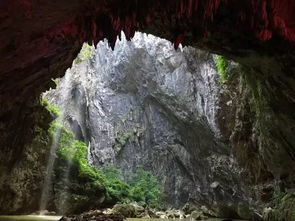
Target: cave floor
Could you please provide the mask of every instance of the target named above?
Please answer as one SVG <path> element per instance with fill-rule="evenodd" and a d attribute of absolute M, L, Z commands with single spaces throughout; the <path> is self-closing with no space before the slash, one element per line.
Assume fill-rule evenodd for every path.
<path fill-rule="evenodd" d="M 61 219 L 61 216 L 49 216 L 27 215 L 24 215 L 20 216 L 0 216 L 0 221 L 57 221 Z M 163 221 L 163 219 L 142 219 L 134 218 L 129 218 L 128 221 Z M 173 219 L 173 221 L 191 221 L 191 219 Z M 221 221 L 225 219 L 223 219 L 206 219 L 206 221 Z M 168 220 L 166 219 L 164 219 L 164 220 Z M 239 220 L 235 220 L 236 221 L 238 221 Z"/>
<path fill-rule="evenodd" d="M 167 220 L 180 221 L 190 221 L 194 220 L 189 218 L 187 219 L 148 219 L 130 218 L 126 220 L 131 221 L 162 221 L 165 220 L 163 221 Z M 203 221 L 222 221 L 226 219 L 212 218 L 214 219 L 207 219 Z M 243 221 L 241 220 L 231 219 L 233 220 L 231 221 Z M 201 219 L 200 221 L 202 221 Z"/>
<path fill-rule="evenodd" d="M 62 218 L 60 217 L 62 216 L 51 216 L 35 215 L 23 215 L 21 216 L 0 216 L 0 221 L 57 221 Z"/>

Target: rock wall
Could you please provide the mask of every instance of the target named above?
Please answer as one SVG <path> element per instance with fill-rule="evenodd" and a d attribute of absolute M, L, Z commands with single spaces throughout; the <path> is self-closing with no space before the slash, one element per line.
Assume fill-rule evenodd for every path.
<path fill-rule="evenodd" d="M 31 101 L 33 113 L 26 113 L 23 121 L 19 121 L 19 119 L 15 119 L 13 128 L 8 128 L 1 124 L 0 123 L 0 128 L 3 132 L 0 136 L 0 141 L 8 140 L 7 137 L 12 140 L 15 148 L 11 149 L 8 144 L 1 147 L 2 151 L 0 155 L 0 160 L 1 164 L 0 169 L 0 214 L 10 214 L 29 213 L 38 210 L 39 208 L 42 184 L 45 175 L 44 173 L 49 153 L 50 141 L 47 130 L 52 119 L 48 111 L 41 107 L 38 100 Z M 8 129 L 14 129 L 12 131 Z"/>
<path fill-rule="evenodd" d="M 1 24 L 0 29 L 1 34 L 0 53 L 2 57 L 0 64 L 0 91 L 1 105 L 6 107 L 0 113 L 1 118 L 10 112 L 15 112 L 20 104 L 26 102 L 24 98 L 29 97 L 33 99 L 48 87 L 50 79 L 64 74 L 65 69 L 70 66 L 72 61 L 76 56 L 83 42 L 95 42 L 107 38 L 113 46 L 117 36 L 123 29 L 127 35 L 128 39 L 132 37 L 137 29 L 160 36 L 172 41 L 177 45 L 181 42 L 215 52 L 221 53 L 252 66 L 252 64 L 242 59 L 256 54 L 260 61 L 266 56 L 273 57 L 277 56 L 285 62 L 294 63 L 294 55 L 293 50 L 295 39 L 294 23 L 295 19 L 294 12 L 295 5 L 293 0 L 276 1 L 270 0 L 243 0 L 238 3 L 234 0 L 225 1 L 215 0 L 197 0 L 193 1 L 171 0 L 156 1 L 132 0 L 125 1 L 117 0 L 108 1 L 96 0 L 63 0 L 52 2 L 44 0 L 2 0 L 0 7 Z M 9 118 L 11 119 L 18 116 L 14 115 Z M 1 119 L 6 125 L 8 123 Z"/>
<path fill-rule="evenodd" d="M 214 0 L 183 1 L 177 0 L 155 1 L 135 0 L 122 1 L 62 0 L 58 1 L 32 0 L 3 0 L 0 4 L 1 32 L 0 55 L 0 111 L 1 137 L 0 141 L 1 151 L 0 174 L 7 174 L 0 180 L 5 180 L 12 165 L 23 160 L 18 154 L 24 152 L 34 135 L 29 129 L 35 121 L 36 101 L 42 91 L 48 89 L 51 78 L 62 75 L 71 64 L 84 41 L 98 41 L 106 37 L 113 43 L 121 29 L 128 30 L 130 38 L 136 29 L 164 37 L 176 43 L 181 42 L 200 48 L 225 55 L 244 65 L 248 69 L 243 79 L 236 101 L 241 104 L 236 115 L 235 135 L 231 139 L 234 144 L 234 152 L 240 155 L 238 159 L 240 163 L 251 169 L 250 175 L 258 182 L 267 182 L 275 177 L 287 187 L 281 189 L 292 189 L 294 185 L 293 170 L 288 169 L 294 167 L 294 140 L 293 132 L 295 103 L 294 88 L 294 9 L 295 5 L 293 0 L 283 0 L 279 1 L 267 0 L 218 1 Z M 254 116 L 260 112 L 259 120 L 249 120 L 249 109 Z M 244 99 L 253 98 L 251 102 L 238 100 L 239 96 Z"/>
<path fill-rule="evenodd" d="M 188 202 L 206 206 L 216 211 L 220 216 L 243 217 L 249 217 L 249 205 L 251 201 L 244 184 L 245 180 L 241 179 L 242 173 L 232 155 L 227 136 L 222 129 L 227 122 L 222 115 L 228 105 L 228 96 L 218 80 L 218 74 L 216 70 L 213 55 L 193 48 L 186 48 L 175 51 L 173 45 L 168 41 L 146 34 L 137 33 L 130 43 L 122 35 L 122 40 L 117 42 L 113 52 L 106 42 L 100 42 L 91 59 L 74 65 L 67 73 L 70 77 L 70 82 L 62 80 L 57 89 L 47 92 L 45 96 L 52 102 L 60 106 L 59 99 L 64 93 L 65 86 L 70 92 L 65 113 L 66 124 L 73 130 L 78 138 L 83 140 L 90 145 L 89 160 L 92 164 L 99 167 L 106 164 L 113 164 L 121 169 L 124 177 L 128 180 L 128 174 L 138 167 L 142 167 L 157 176 L 164 187 L 166 197 L 164 201 L 167 206 L 176 207 L 181 207 Z"/>

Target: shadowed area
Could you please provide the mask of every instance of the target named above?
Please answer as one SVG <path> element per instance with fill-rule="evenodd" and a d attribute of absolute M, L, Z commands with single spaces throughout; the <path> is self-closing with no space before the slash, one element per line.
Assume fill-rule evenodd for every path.
<path fill-rule="evenodd" d="M 295 167 L 295 140 L 294 136 L 295 114 L 295 13 L 295 0 L 289 0 L 160 0 L 84 0 L 61 0 L 57 1 L 35 0 L 1 0 L 0 5 L 0 170 L 0 214 L 15 214 L 29 212 L 34 208 L 38 208 L 41 194 L 40 186 L 43 181 L 44 167 L 49 150 L 45 148 L 51 141 L 47 133 L 52 116 L 39 103 L 40 93 L 53 86 L 51 79 L 62 76 L 78 54 L 84 42 L 97 44 L 100 40 L 107 39 L 112 49 L 122 29 L 129 41 L 137 30 L 153 34 L 171 41 L 176 49 L 180 44 L 192 46 L 209 52 L 223 55 L 240 64 L 239 76 L 228 84 L 228 89 L 232 92 L 229 96 L 230 108 L 222 110 L 225 117 L 229 112 L 231 117 L 226 117 L 220 121 L 228 120 L 221 128 L 225 134 L 225 141 L 230 147 L 229 151 L 237 162 L 244 170 L 248 186 L 254 189 L 255 199 L 266 204 L 278 199 L 284 199 L 282 205 L 292 208 L 292 192 L 295 186 L 295 171 L 290 169 Z M 37 193 L 34 199 L 30 200 L 31 193 Z M 279 193 L 286 193 L 289 197 L 283 198 Z M 278 211 L 284 210 L 278 206 Z"/>

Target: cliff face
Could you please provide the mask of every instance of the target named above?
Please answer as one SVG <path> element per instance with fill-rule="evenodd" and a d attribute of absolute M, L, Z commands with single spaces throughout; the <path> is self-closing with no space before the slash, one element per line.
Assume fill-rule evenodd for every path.
<path fill-rule="evenodd" d="M 49 87 L 50 79 L 62 75 L 71 64 L 84 41 L 97 41 L 105 37 L 108 38 L 113 46 L 117 35 L 122 28 L 130 39 L 137 28 L 173 41 L 176 45 L 180 42 L 213 52 L 223 54 L 242 64 L 246 70 L 242 76 L 240 86 L 233 103 L 240 104 L 234 119 L 234 132 L 231 138 L 235 155 L 240 163 L 248 170 L 253 183 L 267 183 L 276 178 L 284 191 L 294 188 L 294 171 L 289 169 L 294 167 L 294 138 L 293 134 L 295 121 L 294 62 L 294 0 L 264 0 L 220 1 L 212 0 L 184 1 L 170 0 L 156 1 L 133 0 L 123 1 L 94 1 L 62 0 L 58 1 L 32 0 L 3 0 L 0 4 L 0 55 L 0 140 L 1 152 L 0 173 L 5 175 L 2 179 L 7 183 L 11 168 L 17 171 L 23 159 L 18 153 L 26 153 L 26 147 L 35 139 L 34 124 L 40 108 L 36 108 L 39 94 Z M 6 188 L 0 187 L 4 193 Z"/>
<path fill-rule="evenodd" d="M 244 218 L 249 217 L 249 204 L 251 200 L 245 187 L 245 180 L 241 179 L 242 173 L 232 155 L 227 136 L 221 128 L 227 123 L 221 114 L 230 104 L 224 88 L 219 82 L 213 56 L 205 52 L 191 48 L 175 51 L 173 45 L 168 41 L 149 35 L 137 33 L 131 42 L 127 42 L 124 36 L 115 46 L 114 51 L 109 48 L 107 42 L 100 42 L 91 59 L 75 65 L 67 73 L 70 82 L 63 80 L 57 88 L 46 93 L 46 97 L 55 104 L 62 106 L 59 98 L 65 94 L 65 90 L 70 91 L 65 113 L 66 124 L 75 132 L 77 137 L 90 144 L 89 159 L 92 164 L 99 167 L 106 164 L 113 164 L 121 169 L 126 180 L 130 173 L 141 167 L 151 172 L 158 177 L 164 188 L 166 196 L 164 202 L 167 206 L 179 208 L 188 202 L 206 206 L 216 211 L 218 215 L 235 217 L 239 215 Z"/>
<path fill-rule="evenodd" d="M 2 132 L 0 136 L 1 141 L 7 139 L 11 139 L 14 143 L 19 145 L 12 149 L 7 146 L 1 146 L 2 150 L 0 158 L 1 163 L 0 188 L 0 214 L 21 213 L 30 213 L 39 208 L 42 184 L 44 177 L 44 171 L 46 166 L 45 162 L 47 161 L 49 153 L 50 141 L 47 130 L 52 119 L 47 110 L 39 105 L 36 105 L 32 108 L 33 112 L 30 117 L 26 118 L 21 122 L 16 120 L 18 128 L 14 132 L 10 131 L 2 124 L 0 128 Z"/>
<path fill-rule="evenodd" d="M 34 109 L 36 99 L 42 91 L 49 87 L 51 78 L 62 75 L 76 56 L 83 42 L 93 40 L 96 44 L 100 39 L 108 38 L 112 46 L 121 30 L 125 31 L 128 39 L 133 36 L 135 30 L 142 30 L 163 37 L 177 44 L 181 42 L 213 52 L 221 53 L 237 61 L 246 67 L 254 87 L 253 96 L 260 99 L 262 95 L 258 90 L 263 92 L 263 97 L 272 97 L 273 99 L 258 104 L 258 112 L 264 112 L 265 104 L 273 112 L 270 118 L 260 115 L 262 124 L 267 124 L 274 121 L 277 128 L 270 133 L 268 129 L 264 129 L 264 134 L 269 137 L 275 134 L 272 143 L 258 142 L 251 143 L 247 155 L 259 155 L 260 149 L 259 145 L 264 143 L 268 152 L 277 149 L 285 152 L 290 162 L 294 161 L 293 152 L 294 141 L 292 137 L 294 102 L 294 34 L 294 0 L 276 1 L 272 0 L 252 1 L 245 0 L 237 2 L 233 0 L 226 1 L 212 0 L 180 1 L 181 0 L 145 1 L 132 0 L 124 1 L 91 1 L 65 0 L 50 2 L 43 0 L 3 0 L 0 5 L 1 31 L 0 55 L 2 55 L 0 63 L 0 101 L 1 105 L 0 116 L 3 134 L 1 142 L 4 151 L 22 150 L 27 142 L 23 137 L 34 137 L 28 130 L 28 136 L 18 136 L 19 140 L 13 141 L 10 135 L 5 136 L 5 131 L 12 131 L 25 130 L 31 125 L 25 122 L 34 122 L 34 116 L 30 114 Z M 13 164 L 14 156 L 3 156 L 6 160 L 3 166 Z M 286 161 L 277 154 L 276 165 L 284 165 Z M 282 173 L 288 176 L 287 163 Z M 257 82 L 265 89 L 257 89 Z M 240 139 L 248 140 L 248 136 Z M 267 153 L 270 157 L 275 154 Z M 247 157 L 242 161 L 248 161 Z M 270 162 L 269 157 L 265 161 Z"/>
<path fill-rule="evenodd" d="M 75 0 L 64 0 L 53 2 L 49 2 L 45 0 L 2 0 L 0 7 L 1 24 L 0 28 L 1 36 L 0 53 L 2 57 L 0 65 L 1 103 L 6 106 L 6 110 L 1 110 L 1 116 L 23 103 L 22 97 L 35 96 L 48 86 L 50 79 L 63 74 L 66 68 L 70 66 L 72 61 L 77 54 L 83 42 L 87 41 L 96 43 L 103 38 L 109 39 L 110 44 L 114 45 L 117 36 L 123 29 L 129 40 L 134 34 L 135 30 L 142 30 L 170 40 L 177 45 L 181 42 L 208 50 L 225 54 L 250 66 L 255 66 L 242 58 L 256 55 L 260 61 L 263 56 L 274 56 L 287 61 L 294 61 L 294 56 L 292 49 L 295 40 L 294 17 L 295 4 L 293 0 L 276 1 L 272 0 L 243 0 L 238 3 L 234 0 L 225 1 L 215 0 L 188 0 L 184 1 L 178 0 L 149 1 L 139 0 L 114 0 L 110 1 L 94 0 L 79 1 Z M 261 68 L 259 61 L 256 68 Z M 285 57 L 289 54 L 293 57 Z"/>

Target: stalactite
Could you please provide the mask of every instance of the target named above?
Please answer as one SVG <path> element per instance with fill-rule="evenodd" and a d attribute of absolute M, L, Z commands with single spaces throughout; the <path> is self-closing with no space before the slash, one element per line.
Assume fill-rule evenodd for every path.
<path fill-rule="evenodd" d="M 23 12 L 24 12 L 24 16 L 29 19 L 32 18 L 32 9 L 33 3 L 29 0 L 18 0 L 17 2 L 17 6 L 21 8 L 22 8 Z"/>
<path fill-rule="evenodd" d="M 282 0 L 280 1 L 276 0 L 272 0 L 271 3 L 272 22 L 275 29 L 279 30 L 283 36 L 291 42 L 295 43 L 295 1 L 289 0 Z"/>
<path fill-rule="evenodd" d="M 231 10 L 235 16 L 231 15 L 233 20 L 238 21 L 236 24 L 237 31 L 241 30 L 246 31 L 256 39 L 262 41 L 266 41 L 270 40 L 275 36 L 280 36 L 295 45 L 295 0 L 251 0 L 247 1 L 225 0 L 164 0 L 160 1 L 154 0 L 147 1 L 143 0 L 113 0 L 100 2 L 89 0 L 89 8 L 94 8 L 95 13 L 92 14 L 91 24 L 90 27 L 92 31 L 91 37 L 94 42 L 97 42 L 103 38 L 108 38 L 111 45 L 115 44 L 116 36 L 120 34 L 121 30 L 125 31 L 127 39 L 132 38 L 136 30 L 144 28 L 154 20 L 161 13 L 162 15 L 160 19 L 164 20 L 167 19 L 171 21 L 172 16 L 175 15 L 177 25 L 176 30 L 190 29 L 199 36 L 207 37 L 210 32 L 207 27 L 211 23 L 216 21 L 214 20 L 221 6 Z M 89 36 L 84 33 L 78 33 L 79 31 L 83 32 L 80 26 L 69 20 L 62 24 L 58 24 L 50 30 L 47 35 L 51 38 L 65 38 L 68 36 L 75 38 L 78 36 L 80 41 L 86 41 Z M 32 17 L 32 10 L 38 2 L 33 0 L 15 0 L 16 4 L 27 18 Z M 180 33 L 176 33 L 175 46 L 185 39 L 184 31 Z M 184 35 L 179 38 L 179 34 Z"/>
<path fill-rule="evenodd" d="M 175 49 L 177 49 L 179 45 L 183 42 L 185 36 L 183 35 L 185 34 L 181 34 L 177 35 L 177 36 L 174 42 Z"/>

